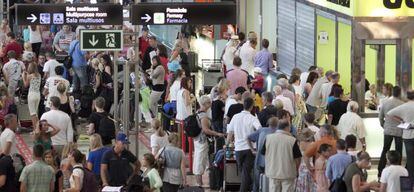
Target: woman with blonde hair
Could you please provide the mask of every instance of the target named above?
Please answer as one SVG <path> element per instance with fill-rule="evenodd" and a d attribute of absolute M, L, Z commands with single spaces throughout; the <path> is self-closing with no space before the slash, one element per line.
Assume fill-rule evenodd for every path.
<path fill-rule="evenodd" d="M 175 133 L 171 133 L 168 137 L 169 144 L 166 146 L 164 151 L 160 152 L 157 156 L 157 158 L 161 157 L 165 159 L 165 168 L 163 174 L 162 172 L 163 178 L 163 186 L 162 188 L 164 192 L 177 192 L 180 186 L 186 185 L 186 170 L 185 155 L 183 151 L 179 146 L 180 142 L 178 135 Z"/>
<path fill-rule="evenodd" d="M 29 42 L 25 42 L 27 43 L 24 43 L 23 47 L 24 49 L 22 57 L 22 61 L 25 62 L 31 62 L 36 60 L 34 60 L 35 56 L 35 53 L 33 51 L 32 46 Z"/>
<path fill-rule="evenodd" d="M 40 96 L 41 76 L 38 71 L 37 67 L 37 63 L 31 62 L 28 67 L 28 70 L 23 72 L 23 80 L 25 88 L 29 87 L 28 98 L 28 106 L 32 121 L 33 125 L 36 125 L 38 121 L 39 120 L 37 115 L 38 113 L 38 108 L 40 101 Z"/>
<path fill-rule="evenodd" d="M 152 150 L 152 154 L 155 155 L 166 146 L 168 145 L 168 136 L 161 125 L 161 124 L 160 120 L 156 119 L 153 119 L 151 123 L 151 126 L 154 131 L 155 129 L 155 133 L 152 134 L 150 138 L 151 146 Z"/>
<path fill-rule="evenodd" d="M 89 139 L 90 141 L 90 152 L 88 156 L 87 164 L 87 168 L 93 172 L 94 173 L 97 180 L 101 184 L 100 170 L 102 157 L 105 152 L 109 150 L 110 150 L 110 148 L 104 147 L 102 143 L 102 140 L 100 135 L 95 133 L 96 134 L 91 135 Z"/>
<path fill-rule="evenodd" d="M 75 112 L 74 101 L 74 97 L 69 95 L 67 92 L 67 88 L 65 84 L 63 83 L 59 83 L 57 87 L 57 90 L 59 94 L 58 96 L 60 100 L 61 104 L 59 108 L 59 110 L 60 110 L 66 113 L 70 116 Z"/>

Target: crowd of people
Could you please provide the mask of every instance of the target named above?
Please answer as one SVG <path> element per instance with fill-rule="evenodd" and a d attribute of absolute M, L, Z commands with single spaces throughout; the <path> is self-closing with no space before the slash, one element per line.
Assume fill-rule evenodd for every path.
<path fill-rule="evenodd" d="M 119 81 L 113 79 L 115 61 L 110 53 L 81 51 L 79 43 L 79 30 L 87 28 L 81 25 L 75 28 L 65 25 L 58 30 L 49 30 L 43 27 L 29 26 L 21 38 L 7 28 L 7 20 L 3 20 L 0 33 L 2 72 L 3 82 L 0 86 L 1 105 L 0 117 L 3 121 L 3 128 L 0 137 L 0 191 L 76 191 L 95 190 L 107 186 L 127 186 L 129 191 L 178 191 L 179 187 L 188 184 L 186 173 L 186 156 L 180 145 L 179 129 L 171 128 L 158 118 L 160 112 L 172 119 L 185 122 L 194 114 L 201 131 L 194 138 L 194 157 L 192 171 L 195 176 L 197 187 L 204 188 L 203 176 L 208 168 L 219 170 L 219 178 L 223 178 L 223 164 L 226 158 L 234 158 L 241 176 L 240 191 L 258 191 L 265 182 L 270 191 L 328 191 L 338 183 L 343 183 L 348 191 L 400 191 L 400 176 L 414 176 L 414 131 L 410 129 L 403 130 L 397 127 L 400 123 L 412 123 L 414 116 L 410 111 L 413 107 L 414 91 L 406 92 L 408 103 L 401 100 L 401 87 L 385 84 L 381 94 L 373 84 L 365 95 L 367 102 L 361 106 L 344 94 L 344 89 L 340 84 L 340 73 L 312 66 L 306 72 L 296 68 L 288 75 L 279 75 L 275 86 L 268 85 L 265 79 L 275 67 L 272 53 L 268 49 L 270 41 L 263 39 L 261 43 L 262 50 L 256 52 L 257 35 L 253 32 L 231 36 L 222 55 L 224 74 L 208 95 L 196 97 L 189 67 L 188 54 L 190 47 L 186 34 L 180 34 L 170 56 L 164 46 L 143 27 L 140 39 L 138 56 L 129 47 L 125 52 L 125 59 L 132 61 L 143 60 L 140 68 L 142 80 L 135 87 L 140 93 L 140 106 L 143 119 L 151 125 L 151 152 L 144 155 L 140 160 L 125 147 L 129 144 L 127 134 L 115 129 L 117 121 L 112 118 L 114 95 L 113 85 Z M 384 129 L 384 146 L 378 168 L 379 182 L 367 182 L 367 170 L 371 168 L 371 158 L 367 151 L 367 133 L 363 120 L 358 114 L 363 107 L 380 111 L 379 120 Z M 16 106 L 26 102 L 31 119 L 34 163 L 17 165 L 16 133 L 21 120 Z M 81 131 L 76 129 L 79 117 L 87 119 L 88 123 L 84 130 L 89 136 L 90 145 L 88 157 L 77 148 L 76 142 Z M 403 142 L 407 153 L 407 168 L 401 166 Z M 234 150 L 234 157 L 223 154 L 223 150 Z M 223 181 L 214 186 L 210 180 L 210 188 L 221 189 Z M 393 139 L 397 150 L 389 150 Z M 73 61 L 68 64 L 68 56 Z"/>

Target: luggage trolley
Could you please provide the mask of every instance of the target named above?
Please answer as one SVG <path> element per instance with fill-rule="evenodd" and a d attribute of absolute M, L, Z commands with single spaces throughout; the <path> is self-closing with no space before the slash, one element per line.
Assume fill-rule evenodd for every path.
<path fill-rule="evenodd" d="M 226 156 L 224 162 L 224 174 L 223 187 L 223 191 L 239 191 L 241 182 L 241 174 L 239 171 L 236 160 L 234 154 L 234 149 L 231 147 L 227 147 L 226 152 Z"/>
<path fill-rule="evenodd" d="M 203 86 L 203 90 L 205 94 L 211 93 L 210 92 L 210 91 L 216 84 L 217 86 L 217 80 L 219 77 L 223 77 L 223 72 L 221 71 L 222 67 L 222 64 L 220 59 L 202 59 L 202 68 Z"/>

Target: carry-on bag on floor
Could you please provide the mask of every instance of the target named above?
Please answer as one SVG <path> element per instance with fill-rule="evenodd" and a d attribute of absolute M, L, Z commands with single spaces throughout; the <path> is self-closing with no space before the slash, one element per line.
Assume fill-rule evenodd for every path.
<path fill-rule="evenodd" d="M 225 160 L 224 171 L 224 178 L 223 191 L 239 191 L 241 182 L 241 174 L 238 169 L 236 160 Z"/>
<path fill-rule="evenodd" d="M 260 178 L 259 183 L 260 184 L 259 188 L 259 192 L 269 192 L 269 178 L 265 176 L 267 175 L 264 174 L 260 174 Z"/>
<path fill-rule="evenodd" d="M 199 187 L 193 186 L 191 187 L 185 187 L 178 190 L 180 192 L 204 192 L 204 189 Z"/>

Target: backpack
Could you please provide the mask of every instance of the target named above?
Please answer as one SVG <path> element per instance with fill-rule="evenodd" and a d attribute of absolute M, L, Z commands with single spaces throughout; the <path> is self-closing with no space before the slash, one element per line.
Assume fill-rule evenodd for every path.
<path fill-rule="evenodd" d="M 198 116 L 199 112 L 195 113 L 197 114 L 193 114 L 188 117 L 184 120 L 184 130 L 187 136 L 190 137 L 197 137 L 201 132 L 202 131 L 201 124 L 200 120 Z"/>
<path fill-rule="evenodd" d="M 334 179 L 332 183 L 329 188 L 329 191 L 332 192 L 347 192 L 347 188 L 344 180 L 343 179 L 344 176 L 346 171 L 347 167 L 341 176 L 341 177 Z M 353 156 L 351 156 L 351 164 L 355 162 L 356 160 L 357 159 Z M 347 168 L 348 166 L 349 166 L 348 164 Z"/>
<path fill-rule="evenodd" d="M 92 172 L 86 168 L 80 167 L 76 167 L 73 169 L 82 169 L 84 175 L 83 179 L 81 192 L 97 192 L 98 190 L 98 183 L 95 176 L 93 172 Z"/>
<path fill-rule="evenodd" d="M 108 116 L 110 115 L 104 115 L 100 120 L 99 122 L 98 133 L 103 139 L 107 139 L 110 140 L 115 138 L 115 120 L 114 120 Z"/>

